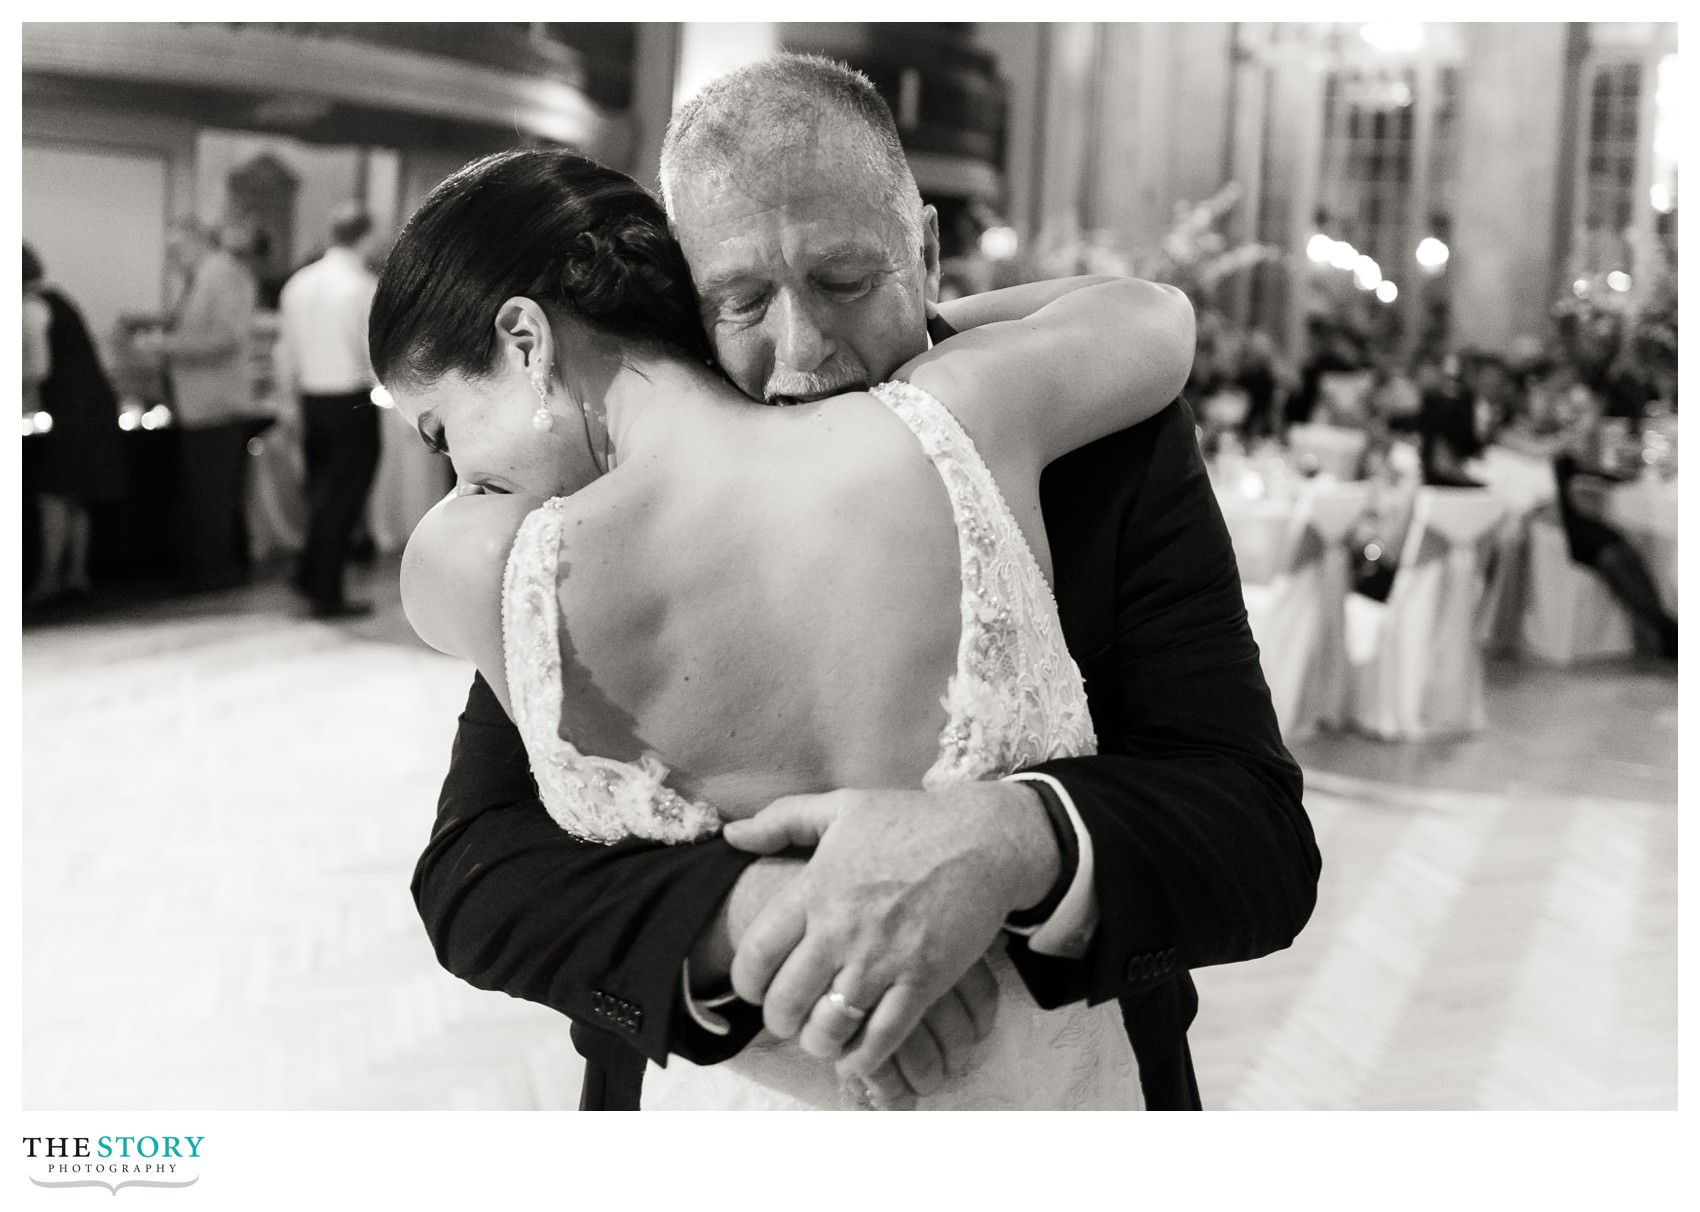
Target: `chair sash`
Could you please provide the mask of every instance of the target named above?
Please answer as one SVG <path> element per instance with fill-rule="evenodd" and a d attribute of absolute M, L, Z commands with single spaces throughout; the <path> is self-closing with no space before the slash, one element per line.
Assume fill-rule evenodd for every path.
<path fill-rule="evenodd" d="M 1392 592 L 1384 605 L 1357 596 L 1348 605 L 1348 642 L 1352 664 L 1350 711 L 1354 722 L 1367 733 L 1387 739 L 1410 739 L 1475 731 L 1486 726 L 1482 659 L 1477 640 L 1477 613 L 1482 604 L 1483 584 L 1480 549 L 1503 514 L 1503 507 L 1483 490 L 1425 488 L 1418 494 L 1410 530 Z"/>
<path fill-rule="evenodd" d="M 1571 563 L 1566 537 L 1557 519 L 1542 511 L 1530 518 L 1525 556 L 1527 587 L 1517 619 L 1519 651 L 1544 663 L 1565 666 L 1581 661 L 1626 656 L 1634 651 L 1633 629 L 1628 615 L 1593 570 Z"/>
<path fill-rule="evenodd" d="M 1477 619 L 1477 640 L 1486 654 L 1513 654 L 1518 646 L 1521 620 L 1529 592 L 1530 534 L 1533 511 L 1509 513 L 1504 525 L 1496 531 L 1486 575 L 1486 585 Z"/>
<path fill-rule="evenodd" d="M 1246 587 L 1246 606 L 1263 658 L 1265 675 L 1284 735 L 1291 741 L 1313 735 L 1319 726 L 1337 726 L 1344 722 L 1348 688 L 1348 669 L 1345 653 L 1345 601 L 1350 588 L 1350 558 L 1347 542 L 1371 500 L 1368 484 L 1317 484 L 1308 487 L 1296 509 L 1284 560 L 1286 567 L 1268 587 Z"/>

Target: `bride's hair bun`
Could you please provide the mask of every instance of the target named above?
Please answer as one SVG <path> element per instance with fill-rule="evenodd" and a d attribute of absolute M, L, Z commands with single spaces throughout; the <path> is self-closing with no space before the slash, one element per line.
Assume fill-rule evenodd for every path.
<path fill-rule="evenodd" d="M 665 333 L 680 325 L 699 326 L 689 275 L 677 245 L 667 230 L 643 217 L 628 214 L 578 234 L 562 259 L 557 286 L 560 300 L 583 320 L 617 334 L 650 335 L 667 340 Z"/>
<path fill-rule="evenodd" d="M 369 318 L 369 344 L 374 372 L 382 383 L 430 383 L 450 371 L 475 379 L 489 372 L 497 350 L 493 319 L 504 300 L 523 295 L 618 339 L 662 343 L 700 361 L 710 357 L 688 268 L 657 201 L 631 178 L 564 149 L 503 152 L 471 163 L 438 186 L 405 225 L 383 268 Z"/>

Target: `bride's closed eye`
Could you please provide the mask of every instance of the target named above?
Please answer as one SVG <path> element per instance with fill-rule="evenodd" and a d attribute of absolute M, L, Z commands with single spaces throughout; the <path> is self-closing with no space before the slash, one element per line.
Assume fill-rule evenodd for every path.
<path fill-rule="evenodd" d="M 463 482 L 456 485 L 455 496 L 488 495 L 512 495 L 512 490 L 504 486 L 485 480 Z"/>

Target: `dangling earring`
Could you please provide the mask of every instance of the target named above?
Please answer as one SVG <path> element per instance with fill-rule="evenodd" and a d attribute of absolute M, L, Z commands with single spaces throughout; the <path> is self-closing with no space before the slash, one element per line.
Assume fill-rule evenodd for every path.
<path fill-rule="evenodd" d="M 547 390 L 542 373 L 538 373 L 532 377 L 532 384 L 539 397 L 539 405 L 537 410 L 533 415 L 532 422 L 535 429 L 540 432 L 545 432 L 552 429 L 554 421 L 553 414 L 547 409 Z"/>

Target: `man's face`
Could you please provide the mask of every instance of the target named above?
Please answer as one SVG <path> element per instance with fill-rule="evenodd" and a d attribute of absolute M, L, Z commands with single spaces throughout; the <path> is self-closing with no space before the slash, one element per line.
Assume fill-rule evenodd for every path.
<path fill-rule="evenodd" d="M 901 223 L 880 200 L 878 187 L 829 141 L 780 152 L 739 173 L 734 184 L 683 181 L 675 192 L 675 227 L 700 296 L 704 326 L 725 371 L 747 396 L 770 403 L 804 402 L 882 382 L 896 368 L 926 348 L 926 301 L 937 296 L 937 223 L 929 206 L 921 255 L 910 250 Z"/>

